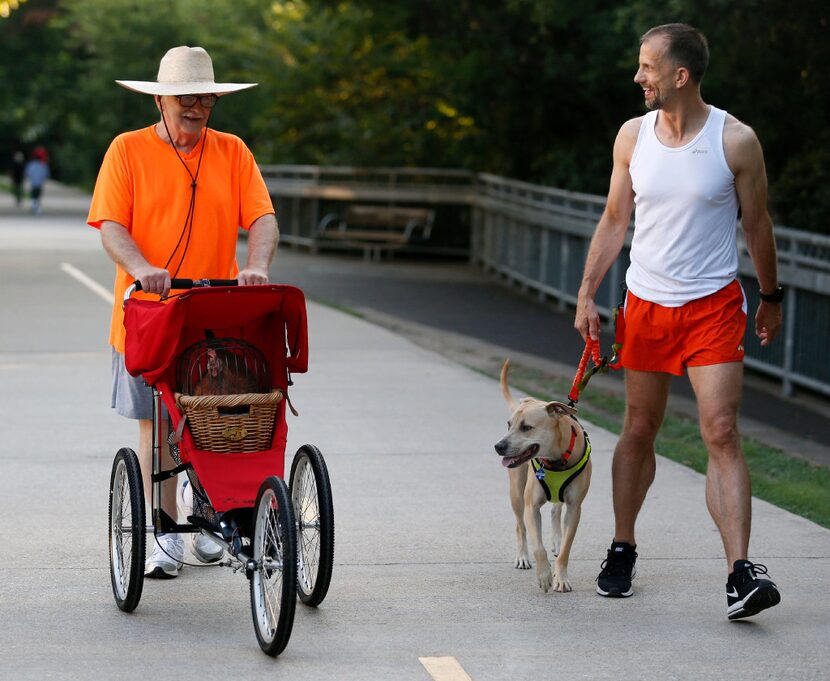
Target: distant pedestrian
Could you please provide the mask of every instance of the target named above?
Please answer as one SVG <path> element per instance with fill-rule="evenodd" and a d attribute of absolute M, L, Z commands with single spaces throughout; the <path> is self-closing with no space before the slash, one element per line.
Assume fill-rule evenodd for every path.
<path fill-rule="evenodd" d="M 32 204 L 31 211 L 34 215 L 40 213 L 41 209 L 41 198 L 44 183 L 50 174 L 48 160 L 48 155 L 46 151 L 43 147 L 37 147 L 33 151 L 24 171 L 26 180 L 29 184 Z"/>
<path fill-rule="evenodd" d="M 16 202 L 18 206 L 22 203 L 23 193 L 23 185 L 25 162 L 25 155 L 20 149 L 16 149 L 12 156 L 11 177 Z"/>

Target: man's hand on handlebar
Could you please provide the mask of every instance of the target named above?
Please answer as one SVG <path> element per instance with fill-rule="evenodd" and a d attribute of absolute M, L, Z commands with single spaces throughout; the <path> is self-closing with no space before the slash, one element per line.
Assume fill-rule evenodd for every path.
<path fill-rule="evenodd" d="M 263 269 L 255 268 L 247 268 L 240 271 L 237 276 L 238 283 L 240 286 L 251 285 L 262 285 L 268 283 L 268 271 Z"/>
<path fill-rule="evenodd" d="M 171 288 L 171 278 L 169 272 L 165 269 L 149 266 L 146 268 L 133 273 L 135 279 L 141 283 L 141 290 L 148 293 L 159 294 L 162 299 L 166 298 Z"/>

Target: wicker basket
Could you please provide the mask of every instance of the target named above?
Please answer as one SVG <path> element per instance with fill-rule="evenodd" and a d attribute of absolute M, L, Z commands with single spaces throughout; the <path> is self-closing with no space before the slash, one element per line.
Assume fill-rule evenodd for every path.
<path fill-rule="evenodd" d="M 270 449 L 278 404 L 283 398 L 282 390 L 274 390 L 269 393 L 251 393 L 228 395 L 213 395 L 193 396 L 176 393 L 176 403 L 185 416 L 197 447 L 202 450 L 220 453 L 240 453 L 260 451 Z M 240 410 L 245 413 L 235 413 Z"/>

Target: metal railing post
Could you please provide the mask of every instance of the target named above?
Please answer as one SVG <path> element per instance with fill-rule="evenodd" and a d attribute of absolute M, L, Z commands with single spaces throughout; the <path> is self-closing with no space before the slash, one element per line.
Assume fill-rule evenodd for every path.
<path fill-rule="evenodd" d="M 560 232 L 560 272 L 558 288 L 559 288 L 558 301 L 558 309 L 565 311 L 566 305 L 564 295 L 567 291 L 567 268 L 570 257 L 570 244 L 566 234 Z"/>
<path fill-rule="evenodd" d="M 787 396 L 792 396 L 794 389 L 792 380 L 794 361 L 796 320 L 797 314 L 797 292 L 795 287 L 790 287 L 787 292 L 786 303 L 783 312 L 785 316 L 784 325 L 784 350 L 782 384 L 783 393 Z"/>
<path fill-rule="evenodd" d="M 547 278 L 547 273 L 549 253 L 550 234 L 547 228 L 540 226 L 541 233 L 540 238 L 539 269 L 538 280 L 545 285 Z M 546 295 L 544 290 L 541 286 L 538 291 L 538 298 L 540 302 L 544 302 Z"/>

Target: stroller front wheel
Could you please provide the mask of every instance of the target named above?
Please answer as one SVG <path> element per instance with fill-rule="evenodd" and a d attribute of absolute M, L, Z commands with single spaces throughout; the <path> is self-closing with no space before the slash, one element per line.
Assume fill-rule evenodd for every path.
<path fill-rule="evenodd" d="M 327 594 L 332 576 L 334 548 L 334 515 L 330 479 L 323 455 L 317 447 L 307 443 L 296 452 L 292 463 L 289 486 L 298 528 L 298 570 L 297 589 L 300 600 L 306 605 L 314 607 L 320 604 Z"/>
<path fill-rule="evenodd" d="M 286 647 L 292 631 L 296 600 L 295 590 L 296 576 L 296 535 L 294 515 L 287 488 L 283 480 L 275 476 L 269 476 L 262 484 L 258 493 L 254 510 L 254 534 L 252 550 L 254 565 L 250 582 L 251 607 L 255 631 L 261 649 L 269 655 L 276 656 Z"/>
<path fill-rule="evenodd" d="M 112 468 L 109 498 L 109 553 L 111 580 L 116 604 L 122 611 L 131 612 L 136 608 L 140 600 L 143 586 L 145 554 L 145 507 L 142 478 L 137 457 L 133 449 L 123 448 L 117 452 Z"/>

